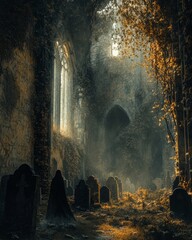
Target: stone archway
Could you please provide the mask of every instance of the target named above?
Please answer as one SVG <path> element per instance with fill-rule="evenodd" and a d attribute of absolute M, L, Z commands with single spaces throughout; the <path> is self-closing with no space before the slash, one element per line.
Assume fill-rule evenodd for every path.
<path fill-rule="evenodd" d="M 118 170 L 118 159 L 117 148 L 121 146 L 118 146 L 118 139 L 122 131 L 129 125 L 130 121 L 130 119 L 126 111 L 119 105 L 115 105 L 110 109 L 105 118 L 104 126 L 105 130 L 105 148 L 106 162 L 107 168 L 109 172 L 113 172 Z"/>

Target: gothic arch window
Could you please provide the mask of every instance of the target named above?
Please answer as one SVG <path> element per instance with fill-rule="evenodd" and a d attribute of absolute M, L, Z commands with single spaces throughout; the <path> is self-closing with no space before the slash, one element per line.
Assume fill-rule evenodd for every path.
<path fill-rule="evenodd" d="M 71 115 L 72 95 L 72 69 L 70 60 L 69 56 L 69 52 L 67 47 L 65 44 L 61 44 L 58 42 L 56 42 L 54 52 L 54 70 L 53 91 L 53 128 L 63 134 L 68 135 L 70 134 L 71 130 Z"/>
<path fill-rule="evenodd" d="M 118 31 L 119 26 L 118 26 L 119 24 L 115 22 L 114 22 L 112 26 L 112 29 L 113 33 L 111 39 L 111 53 L 112 57 L 118 57 L 120 54 L 120 48 L 121 38 L 118 32 L 119 30 Z"/>

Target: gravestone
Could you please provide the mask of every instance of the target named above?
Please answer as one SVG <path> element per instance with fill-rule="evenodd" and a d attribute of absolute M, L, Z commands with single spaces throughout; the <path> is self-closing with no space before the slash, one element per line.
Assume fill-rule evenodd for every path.
<path fill-rule="evenodd" d="M 115 177 L 116 180 L 118 185 L 119 193 L 119 197 L 122 198 L 123 196 L 122 182 L 118 177 Z"/>
<path fill-rule="evenodd" d="M 65 189 L 64 179 L 63 178 L 60 170 L 57 170 L 55 176 L 52 180 L 51 185 L 47 211 L 46 218 L 49 223 L 58 224 L 74 221 L 75 219 L 71 210 L 66 196 Z"/>
<path fill-rule="evenodd" d="M 1 185 L 1 191 L 0 195 L 1 195 L 1 226 L 2 232 L 8 233 L 9 232 L 15 233 L 21 236 L 27 235 L 29 237 L 34 234 L 36 226 L 36 220 L 37 210 L 39 199 L 39 177 L 34 175 L 34 173 L 30 167 L 27 164 L 23 164 L 17 169 L 13 175 L 6 176 L 2 178 Z"/>
<path fill-rule="evenodd" d="M 78 185 L 76 186 L 75 191 L 75 206 L 80 208 L 84 210 L 88 209 L 90 208 L 91 198 L 91 193 L 90 188 L 86 184 L 84 180 L 80 180 Z"/>
<path fill-rule="evenodd" d="M 91 204 L 94 205 L 96 203 L 100 203 L 100 184 L 99 184 L 97 179 L 93 176 L 89 176 L 86 182 L 86 183 L 89 187 L 91 190 Z"/>
<path fill-rule="evenodd" d="M 178 188 L 180 181 L 180 177 L 178 176 L 177 175 L 173 183 L 172 188 L 173 192 L 176 188 Z"/>
<path fill-rule="evenodd" d="M 110 203 L 111 201 L 111 193 L 108 187 L 104 186 L 102 188 L 101 186 L 100 193 L 100 199 L 101 203 Z"/>
<path fill-rule="evenodd" d="M 170 197 L 170 211 L 174 212 L 178 217 L 186 217 L 186 218 L 191 216 L 192 209 L 191 196 L 189 196 L 187 192 L 182 188 L 176 188 L 173 192 L 173 193 Z"/>
<path fill-rule="evenodd" d="M 118 184 L 115 178 L 113 177 L 109 177 L 106 182 L 106 186 L 108 187 L 111 192 L 111 198 L 114 200 L 118 200 L 119 196 L 119 193 Z"/>

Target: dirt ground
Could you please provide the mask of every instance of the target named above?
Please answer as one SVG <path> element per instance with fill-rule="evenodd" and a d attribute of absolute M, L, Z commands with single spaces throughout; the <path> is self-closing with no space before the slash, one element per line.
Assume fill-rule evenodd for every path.
<path fill-rule="evenodd" d="M 109 205 L 107 204 L 103 205 L 99 208 L 92 209 L 85 212 L 73 209 L 74 214 L 77 222 L 63 226 L 47 225 L 43 219 L 46 208 L 44 204 L 42 204 L 40 211 L 36 237 L 37 240 L 52 240 L 75 239 L 82 240 L 80 239 L 101 240 L 192 240 L 192 223 L 179 219 L 175 218 L 173 214 L 169 211 L 169 197 L 171 192 L 167 190 L 161 190 L 153 192 L 145 189 L 140 189 L 134 194 L 128 193 L 124 193 L 122 199 Z"/>

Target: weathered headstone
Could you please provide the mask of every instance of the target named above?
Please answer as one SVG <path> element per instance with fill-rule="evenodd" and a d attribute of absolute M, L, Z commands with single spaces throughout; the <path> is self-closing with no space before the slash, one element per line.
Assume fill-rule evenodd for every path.
<path fill-rule="evenodd" d="M 2 178 L 1 185 L 1 194 L 0 192 L 1 198 L 1 225 L 2 231 L 6 233 L 10 232 L 14 232 L 20 235 L 25 235 L 30 236 L 35 233 L 36 223 L 36 218 L 37 210 L 39 199 L 39 177 L 34 175 L 34 173 L 30 167 L 26 164 L 23 164 L 17 169 L 13 175 L 6 176 Z"/>
<path fill-rule="evenodd" d="M 119 193 L 119 197 L 122 198 L 123 196 L 123 192 L 122 181 L 117 177 L 115 177 L 116 180 L 118 185 Z"/>
<path fill-rule="evenodd" d="M 108 187 L 111 192 L 111 196 L 113 200 L 118 200 L 119 196 L 119 193 L 118 184 L 115 178 L 113 177 L 109 177 L 106 182 L 106 186 Z"/>
<path fill-rule="evenodd" d="M 102 188 L 101 186 L 100 193 L 100 199 L 101 203 L 110 203 L 111 201 L 111 193 L 108 187 L 104 186 Z"/>
<path fill-rule="evenodd" d="M 99 184 L 97 179 L 93 176 L 89 176 L 86 182 L 86 183 L 89 187 L 91 190 L 91 204 L 94 205 L 96 203 L 100 203 L 100 184 Z"/>
<path fill-rule="evenodd" d="M 76 186 L 75 191 L 75 206 L 80 208 L 84 210 L 88 209 L 90 208 L 91 198 L 91 193 L 90 188 L 86 184 L 84 180 L 80 180 L 78 185 Z"/>
<path fill-rule="evenodd" d="M 173 191 L 177 188 L 178 188 L 180 181 L 180 177 L 178 176 L 177 175 L 173 183 L 172 189 Z"/>
<path fill-rule="evenodd" d="M 170 197 L 170 211 L 174 212 L 178 217 L 190 217 L 191 213 L 192 213 L 192 209 L 191 196 L 189 196 L 187 192 L 182 188 L 176 188 L 173 192 L 173 193 Z"/>
<path fill-rule="evenodd" d="M 52 181 L 51 184 L 50 193 L 49 198 L 47 211 L 46 218 L 49 223 L 61 224 L 64 223 L 74 221 L 75 219 L 68 203 L 65 191 L 64 179 L 63 178 L 60 170 L 57 170 L 55 176 Z"/>

